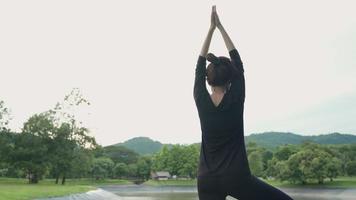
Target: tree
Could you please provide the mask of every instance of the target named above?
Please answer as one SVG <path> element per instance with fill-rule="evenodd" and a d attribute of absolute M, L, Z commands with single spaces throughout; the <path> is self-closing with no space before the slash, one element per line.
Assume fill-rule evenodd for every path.
<path fill-rule="evenodd" d="M 92 177 L 96 179 L 97 180 L 106 178 L 112 175 L 113 169 L 115 164 L 114 163 L 110 158 L 104 157 L 99 157 L 101 158 L 96 158 L 94 159 L 91 171 L 92 173 Z"/>
<path fill-rule="evenodd" d="M 17 135 L 11 132 L 8 129 L 4 128 L 5 129 L 0 129 L 0 168 L 1 174 L 0 176 L 14 177 L 18 178 L 22 175 L 22 171 L 14 166 L 12 162 L 13 158 L 12 157 L 14 154 L 15 144 L 15 140 Z"/>
<path fill-rule="evenodd" d="M 27 174 L 27 178 L 29 179 L 29 183 L 37 183 L 47 171 L 50 165 L 48 151 L 48 146 L 44 139 L 31 133 L 24 132 L 20 134 L 16 137 L 15 143 L 15 147 L 12 153 L 11 158 L 11 162 L 15 166 L 19 168 L 24 170 Z"/>
<path fill-rule="evenodd" d="M 128 170 L 129 172 L 128 165 L 124 163 L 117 163 L 114 168 L 114 177 L 117 178 L 121 178 L 125 176 L 128 176 Z"/>
<path fill-rule="evenodd" d="M 315 150 L 315 156 L 311 161 L 310 165 L 311 175 L 312 173 L 311 177 L 317 180 L 319 184 L 322 184 L 327 176 L 327 170 L 326 166 L 328 162 L 331 158 L 327 153 L 321 150 L 317 150 L 316 152 Z"/>
<path fill-rule="evenodd" d="M 355 176 L 356 174 L 356 161 L 349 161 L 346 165 L 346 169 L 345 167 L 346 173 L 350 176 Z"/>
<path fill-rule="evenodd" d="M 300 176 L 299 175 L 300 171 L 295 171 L 291 170 L 289 166 L 288 165 L 287 161 L 277 161 L 275 168 L 278 173 L 276 174 L 276 178 L 280 179 L 282 181 L 286 181 L 286 180 L 291 182 L 294 183 L 299 180 Z"/>
<path fill-rule="evenodd" d="M 11 119 L 10 115 L 10 111 L 5 105 L 4 101 L 0 100 L 0 131 L 6 129 L 7 129 L 8 124 Z"/>
<path fill-rule="evenodd" d="M 131 164 L 129 164 L 128 167 L 128 176 L 133 178 L 137 178 L 138 176 L 138 169 L 137 164 L 133 163 Z"/>
<path fill-rule="evenodd" d="M 341 163 L 340 159 L 339 159 L 335 157 L 331 158 L 333 159 L 328 160 L 327 164 L 326 165 L 326 176 L 331 180 L 329 181 L 333 181 L 333 178 L 336 178 L 339 174 L 340 176 L 341 170 Z"/>
<path fill-rule="evenodd" d="M 91 168 L 94 158 L 93 154 L 90 150 L 80 147 L 77 146 L 74 150 L 73 155 L 73 159 L 71 164 L 70 165 L 71 167 L 69 171 L 69 174 L 71 178 L 74 178 L 87 177 L 89 174 L 90 176 Z"/>
<path fill-rule="evenodd" d="M 139 154 L 123 146 L 108 146 L 103 148 L 103 152 L 102 155 L 110 158 L 116 163 L 120 163 L 120 162 L 128 164 L 136 163 L 138 160 Z"/>
<path fill-rule="evenodd" d="M 268 165 L 268 161 L 272 159 L 273 157 L 273 153 L 270 151 L 263 148 L 263 151 L 261 153 L 263 165 L 263 169 L 264 171 L 266 170 Z"/>
<path fill-rule="evenodd" d="M 9 110 L 4 104 L 4 101 L 0 100 L 0 170 L 2 170 L 2 173 L 5 173 L 5 164 L 2 162 L 7 162 L 8 156 L 13 147 L 13 142 L 10 131 L 7 127 L 8 124 L 10 119 Z"/>
<path fill-rule="evenodd" d="M 277 160 L 281 161 L 284 160 L 288 160 L 291 155 L 297 152 L 295 148 L 292 147 L 292 145 L 285 145 L 278 147 L 276 153 L 275 151 L 274 156 Z"/>
<path fill-rule="evenodd" d="M 184 163 L 183 159 L 181 159 L 184 152 L 180 145 L 176 144 L 178 145 L 173 145 L 169 151 L 168 150 L 167 166 L 168 164 L 167 168 L 171 175 L 179 175 L 179 170 L 183 167 Z"/>
<path fill-rule="evenodd" d="M 139 158 L 137 164 L 137 173 L 138 177 L 144 179 L 144 180 L 148 180 L 150 176 L 151 168 L 151 161 L 150 157 L 146 156 L 147 157 L 143 156 Z"/>
<path fill-rule="evenodd" d="M 9 156 L 11 153 L 14 147 L 14 134 L 5 129 L 1 130 L 0 131 L 0 163 L 3 162 L 8 162 Z"/>
<path fill-rule="evenodd" d="M 249 164 L 252 174 L 259 177 L 263 176 L 263 165 L 262 156 L 260 152 L 258 151 L 253 151 L 248 157 Z"/>
<path fill-rule="evenodd" d="M 90 105 L 89 101 L 84 98 L 79 89 L 74 88 L 71 93 L 65 96 L 63 102 L 57 104 L 54 109 L 48 111 L 49 115 L 54 123 L 55 127 L 52 133 L 52 140 L 50 152 L 54 155 L 52 158 L 53 171 L 56 177 L 56 184 L 60 176 L 62 176 L 62 184 L 65 184 L 66 177 L 72 168 L 75 168 L 74 164 L 75 154 L 76 149 L 93 149 L 97 145 L 94 137 L 89 136 L 89 129 L 83 126 L 83 123 L 77 119 L 77 112 L 82 108 Z"/>
<path fill-rule="evenodd" d="M 181 160 L 182 158 L 183 165 L 178 171 L 178 175 L 183 176 L 187 176 L 191 178 L 195 178 L 197 175 L 197 171 L 199 160 L 199 153 L 200 147 L 197 145 L 194 144 L 186 146 L 183 149 L 183 155 L 180 156 Z"/>
<path fill-rule="evenodd" d="M 276 165 L 278 161 L 275 157 L 272 157 L 272 159 L 267 161 L 267 169 L 265 171 L 266 176 L 269 177 L 277 177 L 279 173 L 279 172 L 276 167 Z"/>
<path fill-rule="evenodd" d="M 167 145 L 163 145 L 162 149 L 153 156 L 153 160 L 152 169 L 155 171 L 164 170 L 164 171 L 168 170 L 168 166 L 169 150 Z"/>
<path fill-rule="evenodd" d="M 25 123 L 21 133 L 15 136 L 15 141 L 13 150 L 10 156 L 10 162 L 15 166 L 25 171 L 29 180 L 29 183 L 37 183 L 48 171 L 50 164 L 50 154 L 48 154 L 48 149 L 51 132 L 53 131 L 53 123 L 48 117 L 48 113 L 42 113 L 40 114 L 36 114 L 30 117 Z"/>

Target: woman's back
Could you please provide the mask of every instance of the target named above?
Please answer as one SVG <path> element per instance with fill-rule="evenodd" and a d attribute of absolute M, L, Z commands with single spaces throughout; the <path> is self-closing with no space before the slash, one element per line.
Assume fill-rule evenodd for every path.
<path fill-rule="evenodd" d="M 205 77 L 206 62 L 205 58 L 200 56 L 196 68 L 196 79 L 194 87 L 194 97 L 199 115 L 202 133 L 202 138 L 198 176 L 231 175 L 236 174 L 248 176 L 250 173 L 247 160 L 244 141 L 243 120 L 244 88 L 244 83 L 242 63 L 236 49 L 229 52 L 231 59 L 237 73 L 236 74 L 231 82 L 231 86 L 224 95 L 218 105 L 216 106 L 210 96 L 206 88 Z"/>
<path fill-rule="evenodd" d="M 226 31 L 220 22 L 214 6 L 213 5 L 211 19 L 211 25 L 199 56 L 195 71 L 194 98 L 199 115 L 202 134 L 202 139 L 197 181 L 198 195 L 200 200 L 225 200 L 227 195 L 243 200 L 258 200 L 262 199 L 275 200 L 292 200 L 289 196 L 276 188 L 262 181 L 251 174 L 248 163 L 247 158 L 244 140 L 244 135 L 243 118 L 245 95 L 245 83 L 243 65 L 239 55 Z M 212 54 L 207 54 L 213 33 L 216 27 L 220 30 L 227 48 L 229 52 L 231 60 L 225 57 L 217 57 Z M 224 87 L 228 88 L 220 103 L 216 106 L 212 100 L 206 88 L 206 76 L 209 84 L 213 87 Z M 206 70 L 206 58 L 211 62 Z"/>

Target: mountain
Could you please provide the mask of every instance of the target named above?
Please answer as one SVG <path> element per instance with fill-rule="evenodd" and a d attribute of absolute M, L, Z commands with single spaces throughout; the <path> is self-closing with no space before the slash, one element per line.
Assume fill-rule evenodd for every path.
<path fill-rule="evenodd" d="M 245 136 L 245 143 L 253 142 L 260 146 L 267 147 L 267 148 L 272 147 L 279 146 L 285 144 L 299 144 L 303 142 L 305 136 L 299 135 L 293 133 L 285 132 L 266 132 L 264 133 L 258 133 L 252 134 L 248 136 Z"/>
<path fill-rule="evenodd" d="M 250 142 L 254 142 L 258 145 L 268 148 L 273 148 L 285 144 L 299 144 L 305 141 L 309 141 L 314 142 L 320 144 L 349 144 L 356 143 L 356 135 L 336 133 L 325 134 L 321 135 L 305 136 L 287 132 L 264 132 L 266 133 L 252 134 L 245 137 L 246 143 Z"/>
<path fill-rule="evenodd" d="M 163 144 L 158 141 L 155 141 L 147 137 L 137 137 L 130 139 L 122 143 L 115 144 L 114 146 L 125 146 L 125 147 L 134 151 L 140 154 L 140 155 L 151 154 L 155 153 L 159 151 L 163 145 Z M 166 144 L 170 146 L 172 145 L 170 144 Z"/>
<path fill-rule="evenodd" d="M 298 134 L 287 132 L 265 132 L 263 133 L 258 133 L 245 136 L 245 143 L 253 142 L 260 146 L 270 149 L 272 149 L 278 146 L 286 144 L 300 144 L 306 141 L 310 141 L 321 144 L 351 144 L 356 143 L 356 135 L 336 133 L 324 134 L 322 135 L 304 136 Z M 127 148 L 132 150 L 141 155 L 148 154 L 153 154 L 159 151 L 163 145 L 167 145 L 171 148 L 172 144 L 163 144 L 158 141 L 155 141 L 147 137 L 136 137 L 126 141 L 122 143 L 115 144 L 114 146 L 123 146 Z"/>

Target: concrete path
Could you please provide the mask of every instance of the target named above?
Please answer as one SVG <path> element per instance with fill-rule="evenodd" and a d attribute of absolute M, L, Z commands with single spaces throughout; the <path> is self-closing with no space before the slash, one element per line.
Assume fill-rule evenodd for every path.
<path fill-rule="evenodd" d="M 90 191 L 86 193 L 80 194 L 76 194 L 64 197 L 49 198 L 43 199 L 37 199 L 40 200 L 120 200 L 122 199 L 118 196 L 110 192 L 106 191 L 102 189 L 98 189 L 96 190 Z"/>

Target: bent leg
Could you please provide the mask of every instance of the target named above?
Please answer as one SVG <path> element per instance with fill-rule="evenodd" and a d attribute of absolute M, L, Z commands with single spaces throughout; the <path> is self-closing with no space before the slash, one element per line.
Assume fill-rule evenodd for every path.
<path fill-rule="evenodd" d="M 227 195 L 223 194 L 219 187 L 217 179 L 213 177 L 198 177 L 197 185 L 199 200 L 225 200 L 226 196 Z"/>
<path fill-rule="evenodd" d="M 230 191 L 230 195 L 240 200 L 261 200 L 265 199 L 272 200 L 293 200 L 292 198 L 285 193 L 278 189 L 264 182 L 256 177 L 252 175 L 251 175 L 244 183 L 239 185 L 239 187 L 235 189 L 237 190 L 232 190 Z"/>

